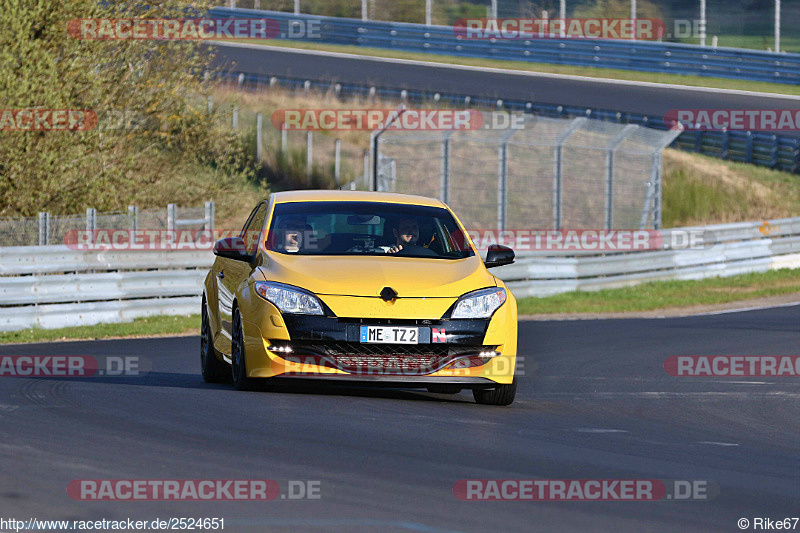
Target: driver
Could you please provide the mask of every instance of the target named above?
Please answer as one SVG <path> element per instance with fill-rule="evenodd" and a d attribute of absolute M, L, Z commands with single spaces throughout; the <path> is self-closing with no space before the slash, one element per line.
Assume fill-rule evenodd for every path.
<path fill-rule="evenodd" d="M 302 217 L 290 217 L 281 221 L 278 227 L 278 247 L 287 252 L 296 253 L 304 248 L 304 240 L 310 240 L 313 229 L 305 221 Z"/>
<path fill-rule="evenodd" d="M 398 220 L 393 230 L 396 241 L 394 245 L 387 250 L 387 253 L 396 253 L 405 248 L 416 246 L 419 239 L 419 225 L 415 218 L 411 217 L 405 217 Z"/>

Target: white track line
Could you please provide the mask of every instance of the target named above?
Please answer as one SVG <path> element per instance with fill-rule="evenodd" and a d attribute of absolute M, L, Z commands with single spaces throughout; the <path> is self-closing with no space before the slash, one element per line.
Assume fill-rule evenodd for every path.
<path fill-rule="evenodd" d="M 398 64 L 422 66 L 443 69 L 461 70 L 532 77 L 539 77 L 616 85 L 625 85 L 642 87 L 665 88 L 687 91 L 762 97 L 763 98 L 784 99 L 800 101 L 800 95 L 785 95 L 781 94 L 707 87 L 698 87 L 685 85 L 591 77 L 587 76 L 570 75 L 508 69 L 463 65 L 416 60 L 381 57 L 348 53 L 254 44 L 212 41 L 208 43 L 219 46 L 302 54 Z"/>

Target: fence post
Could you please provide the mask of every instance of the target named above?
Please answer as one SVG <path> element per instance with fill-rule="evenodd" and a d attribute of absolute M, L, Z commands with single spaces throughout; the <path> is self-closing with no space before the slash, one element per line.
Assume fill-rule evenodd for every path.
<path fill-rule="evenodd" d="M 726 160 L 729 156 L 729 143 L 730 133 L 726 128 L 722 133 L 722 146 L 720 155 L 721 159 Z"/>
<path fill-rule="evenodd" d="M 745 162 L 752 163 L 753 155 L 753 144 L 754 140 L 752 131 L 747 131 L 746 134 L 747 135 L 746 142 L 746 149 Z"/>
<path fill-rule="evenodd" d="M 340 175 L 340 160 L 341 142 L 340 138 L 335 140 L 334 159 L 334 175 L 335 187 L 339 189 Z"/>
<path fill-rule="evenodd" d="M 86 230 L 88 234 L 88 242 L 93 243 L 94 241 L 94 236 L 96 228 L 96 208 L 87 208 L 86 213 Z"/>
<path fill-rule="evenodd" d="M 553 198 L 553 227 L 557 230 L 561 230 L 562 218 L 562 145 L 573 132 L 580 128 L 582 124 L 588 120 L 586 117 L 580 117 L 572 120 L 568 126 L 558 135 L 555 141 L 554 158 L 554 175 Z"/>
<path fill-rule="evenodd" d="M 245 81 L 245 75 L 244 73 L 240 73 L 238 77 L 238 89 L 242 89 L 244 81 Z M 257 3 L 258 0 L 256 0 Z M 257 6 L 256 9 L 258 9 Z"/>
<path fill-rule="evenodd" d="M 367 0 L 361 0 L 361 20 L 363 21 L 367 21 L 368 19 L 367 6 Z"/>
<path fill-rule="evenodd" d="M 232 115 L 232 127 L 234 130 L 238 129 L 239 121 L 239 110 L 238 106 L 234 106 L 233 108 Z"/>
<path fill-rule="evenodd" d="M 40 246 L 49 244 L 49 213 L 45 212 L 38 212 L 39 228 L 39 244 Z"/>
<path fill-rule="evenodd" d="M 284 122 L 281 126 L 281 154 L 284 154 L 286 151 L 288 143 L 287 132 L 285 123 Z"/>
<path fill-rule="evenodd" d="M 444 133 L 441 144 L 441 155 L 440 178 L 440 199 L 447 204 L 449 202 L 450 180 L 450 136 L 453 131 L 448 131 Z"/>
<path fill-rule="evenodd" d="M 498 173 L 497 196 L 497 230 L 504 230 L 506 226 L 507 194 L 508 153 L 508 146 L 506 142 L 502 142 L 499 146 L 498 155 Z"/>
<path fill-rule="evenodd" d="M 208 231 L 214 231 L 215 213 L 215 205 L 213 201 L 205 201 L 205 218 L 204 229 Z"/>
<path fill-rule="evenodd" d="M 261 113 L 258 113 L 256 119 L 256 156 L 257 164 L 261 163 L 262 157 L 262 126 L 263 118 Z"/>
<path fill-rule="evenodd" d="M 662 207 L 662 186 L 661 182 L 662 176 L 662 153 L 660 149 L 654 154 L 653 163 L 652 175 L 655 182 L 655 193 L 653 219 L 653 227 L 656 231 L 661 229 Z"/>
<path fill-rule="evenodd" d="M 365 186 L 367 186 L 367 190 L 373 190 L 370 186 L 370 154 L 369 150 L 364 150 L 364 155 L 363 166 Z M 373 182 L 373 183 L 377 183 L 377 176 Z M 374 190 L 377 190 L 376 186 Z"/>
<path fill-rule="evenodd" d="M 307 167 L 306 171 L 307 175 L 307 185 L 311 188 L 312 182 L 313 158 L 313 138 L 312 131 L 309 130 L 307 133 Z"/>
<path fill-rule="evenodd" d="M 213 113 L 213 105 L 214 107 L 213 101 L 213 97 L 209 95 L 207 99 L 207 107 L 208 113 L 209 115 Z"/>
<path fill-rule="evenodd" d="M 779 146 L 778 139 L 776 135 L 772 135 L 771 140 L 772 143 L 770 153 L 771 158 L 770 163 L 770 168 L 775 168 L 778 164 L 778 154 Z"/>
<path fill-rule="evenodd" d="M 128 214 L 131 224 L 131 228 L 134 232 L 138 230 L 138 207 L 134 205 L 130 205 L 128 208 Z"/>
<path fill-rule="evenodd" d="M 254 10 L 260 10 L 260 0 L 254 0 Z"/>
<path fill-rule="evenodd" d="M 176 204 L 170 203 L 167 207 L 167 230 L 172 233 L 176 228 L 177 208 Z"/>
<path fill-rule="evenodd" d="M 606 164 L 605 168 L 606 176 L 606 197 L 605 230 L 611 230 L 613 226 L 613 218 L 614 192 L 613 187 L 614 165 L 614 159 L 616 150 L 623 141 L 639 127 L 635 125 L 626 125 L 608 144 L 606 150 Z"/>

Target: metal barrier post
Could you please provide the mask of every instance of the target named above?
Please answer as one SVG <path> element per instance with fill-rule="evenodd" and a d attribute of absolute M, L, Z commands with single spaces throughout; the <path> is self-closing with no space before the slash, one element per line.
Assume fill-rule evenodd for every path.
<path fill-rule="evenodd" d="M 263 118 L 261 113 L 258 113 L 256 119 L 256 158 L 257 164 L 261 162 L 262 158 L 262 124 Z"/>
<path fill-rule="evenodd" d="M 446 131 L 443 136 L 441 143 L 441 154 L 440 177 L 440 199 L 445 203 L 449 203 L 450 179 L 450 136 L 453 131 Z"/>
<path fill-rule="evenodd" d="M 204 229 L 210 231 L 214 231 L 215 213 L 215 205 L 213 201 L 205 201 L 205 220 Z"/>
<path fill-rule="evenodd" d="M 239 111 L 238 106 L 234 106 L 233 108 L 232 115 L 232 127 L 234 130 L 238 129 L 239 121 Z"/>
<path fill-rule="evenodd" d="M 130 205 L 128 208 L 128 213 L 131 224 L 131 228 L 134 232 L 138 230 L 138 207 L 134 205 Z"/>
<path fill-rule="evenodd" d="M 171 232 L 175 230 L 176 228 L 177 208 L 176 204 L 172 204 L 172 203 L 167 205 L 167 230 Z"/>
<path fill-rule="evenodd" d="M 88 242 L 93 243 L 94 241 L 94 235 L 96 228 L 96 208 L 87 208 L 86 213 L 86 230 L 88 234 Z"/>
<path fill-rule="evenodd" d="M 341 142 L 340 138 L 335 140 L 334 155 L 334 177 L 335 187 L 339 189 L 340 175 L 340 160 Z"/>
<path fill-rule="evenodd" d="M 285 154 L 288 144 L 287 132 L 285 123 L 284 122 L 281 126 L 281 154 Z"/>
<path fill-rule="evenodd" d="M 40 246 L 49 244 L 49 213 L 45 212 L 39 212 L 38 216 L 39 224 L 39 244 Z"/>
<path fill-rule="evenodd" d="M 313 160 L 313 138 L 312 131 L 307 131 L 307 166 L 306 170 L 307 176 L 307 185 L 311 188 L 312 182 Z"/>

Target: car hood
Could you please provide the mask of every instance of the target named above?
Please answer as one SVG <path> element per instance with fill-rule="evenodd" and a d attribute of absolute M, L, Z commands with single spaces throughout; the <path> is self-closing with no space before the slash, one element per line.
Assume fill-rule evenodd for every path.
<path fill-rule="evenodd" d="M 317 294 L 324 295 L 378 297 L 382 289 L 388 286 L 395 290 L 399 298 L 416 298 L 425 297 L 456 298 L 469 291 L 496 285 L 495 279 L 484 267 L 479 256 L 456 260 L 421 258 L 366 256 L 303 256 L 266 252 L 264 262 L 260 268 L 266 280 L 281 282 L 300 287 Z"/>

